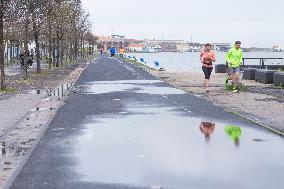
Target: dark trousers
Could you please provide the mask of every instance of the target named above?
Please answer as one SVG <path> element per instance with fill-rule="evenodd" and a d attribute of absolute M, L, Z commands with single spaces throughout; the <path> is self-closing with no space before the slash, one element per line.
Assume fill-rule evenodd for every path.
<path fill-rule="evenodd" d="M 213 67 L 210 67 L 202 66 L 202 69 L 204 73 L 205 77 L 205 79 L 210 79 L 211 74 L 213 69 Z"/>

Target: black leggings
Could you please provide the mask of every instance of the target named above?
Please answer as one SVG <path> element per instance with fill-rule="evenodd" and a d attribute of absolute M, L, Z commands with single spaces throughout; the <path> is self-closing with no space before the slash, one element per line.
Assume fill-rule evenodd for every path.
<path fill-rule="evenodd" d="M 205 77 L 205 79 L 210 79 L 211 74 L 213 69 L 213 67 L 210 67 L 202 66 L 202 69 L 204 73 Z"/>

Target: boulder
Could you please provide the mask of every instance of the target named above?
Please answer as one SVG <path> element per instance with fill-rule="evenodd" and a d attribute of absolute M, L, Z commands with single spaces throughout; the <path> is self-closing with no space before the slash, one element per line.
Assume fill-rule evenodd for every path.
<path fill-rule="evenodd" d="M 268 84 L 272 84 L 273 82 L 273 76 L 276 71 L 272 70 L 262 69 L 257 69 L 255 73 L 255 81 L 262 83 Z"/>

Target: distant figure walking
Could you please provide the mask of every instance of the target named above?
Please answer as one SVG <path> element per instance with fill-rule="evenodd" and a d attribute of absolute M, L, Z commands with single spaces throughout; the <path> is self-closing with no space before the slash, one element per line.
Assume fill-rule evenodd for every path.
<path fill-rule="evenodd" d="M 236 91 L 239 84 L 240 71 L 240 67 L 242 60 L 243 56 L 241 47 L 241 43 L 240 41 L 236 41 L 234 47 L 233 47 L 227 52 L 226 57 L 226 61 L 228 65 L 228 70 L 229 78 L 226 80 L 226 84 L 228 84 L 228 79 L 232 80 L 233 84 L 233 90 Z"/>
<path fill-rule="evenodd" d="M 115 57 L 114 56 L 116 52 L 115 47 L 112 47 L 110 50 L 111 57 Z"/>
<path fill-rule="evenodd" d="M 31 54 L 29 50 L 28 49 L 26 56 L 27 57 L 26 64 L 27 68 L 32 68 L 32 67 L 34 56 L 33 51 Z M 25 60 L 25 52 L 21 52 L 19 55 L 19 57 L 22 70 L 23 69 L 25 68 L 25 62 L 24 64 Z"/>
<path fill-rule="evenodd" d="M 124 56 L 124 48 L 120 47 L 119 51 L 119 55 L 123 60 Z"/>
<path fill-rule="evenodd" d="M 202 69 L 204 73 L 205 77 L 205 91 L 208 92 L 209 92 L 209 81 L 213 68 L 213 62 L 217 61 L 216 60 L 216 57 L 214 52 L 211 49 L 211 44 L 207 43 L 205 46 L 205 48 L 200 55 L 200 59 L 202 64 Z"/>

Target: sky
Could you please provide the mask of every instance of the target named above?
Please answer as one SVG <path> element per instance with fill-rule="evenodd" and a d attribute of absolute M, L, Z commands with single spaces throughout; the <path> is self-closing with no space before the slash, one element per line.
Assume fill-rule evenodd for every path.
<path fill-rule="evenodd" d="M 114 34 L 123 35 L 127 38 L 144 39 L 179 39 L 196 42 L 207 43 L 223 42 L 232 43 L 237 40 L 242 41 L 243 46 L 248 47 L 256 46 L 257 47 L 270 47 L 277 45 L 284 49 L 284 15 L 283 10 L 284 4 L 284 0 L 82 0 L 84 9 L 90 14 L 90 19 L 93 25 L 93 30 L 96 35 L 109 35 Z"/>

